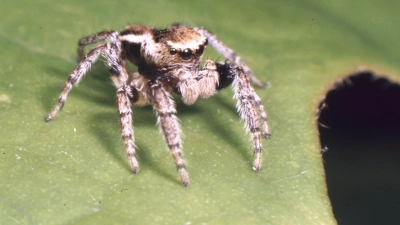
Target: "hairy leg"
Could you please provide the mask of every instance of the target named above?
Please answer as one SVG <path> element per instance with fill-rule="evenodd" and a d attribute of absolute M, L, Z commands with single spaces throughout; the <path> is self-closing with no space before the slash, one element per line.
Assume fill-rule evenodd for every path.
<path fill-rule="evenodd" d="M 188 174 L 185 169 L 185 164 L 182 155 L 183 153 L 181 149 L 182 143 L 180 137 L 180 133 L 181 133 L 178 119 L 175 115 L 176 111 L 174 103 L 169 93 L 164 89 L 161 81 L 156 80 L 149 83 L 149 93 L 154 109 L 157 114 L 158 118 L 158 123 L 167 143 L 169 149 L 174 159 L 176 167 L 180 175 L 183 184 L 187 187 L 189 183 L 189 179 Z"/>
<path fill-rule="evenodd" d="M 210 44 L 222 55 L 226 58 L 230 60 L 235 64 L 242 68 L 245 73 L 253 83 L 260 87 L 265 87 L 265 83 L 263 82 L 259 79 L 252 73 L 250 69 L 233 50 L 228 47 L 218 40 L 216 36 L 209 31 L 201 27 L 195 27 L 194 30 L 204 36 L 207 37 L 209 44 Z"/>
<path fill-rule="evenodd" d="M 261 134 L 259 121 L 261 117 L 264 127 L 265 136 L 269 136 L 269 130 L 268 126 L 266 122 L 266 114 L 257 94 L 251 86 L 248 78 L 245 73 L 243 69 L 239 67 L 234 67 L 232 72 L 236 73 L 236 75 L 232 85 L 234 90 L 235 98 L 238 100 L 237 107 L 240 115 L 245 124 L 246 130 L 250 131 L 252 135 L 255 158 L 253 165 L 253 169 L 257 171 L 261 171 L 262 161 L 262 147 Z"/>
<path fill-rule="evenodd" d="M 134 134 L 132 122 L 132 115 L 131 107 L 128 94 L 129 90 L 127 90 L 127 86 L 124 85 L 117 89 L 116 98 L 116 103 L 120 119 L 121 135 L 126 151 L 130 164 L 131 168 L 134 173 L 137 173 L 139 168 L 138 162 L 136 156 L 136 147 L 134 143 Z"/>
<path fill-rule="evenodd" d="M 109 42 L 106 49 L 103 53 L 103 55 L 106 59 L 106 63 L 110 72 L 112 80 L 117 89 L 116 98 L 116 103 L 118 110 L 120 118 L 121 135 L 131 167 L 132 171 L 137 174 L 139 166 L 136 156 L 136 147 L 134 143 L 134 134 L 132 122 L 132 116 L 131 105 L 130 101 L 137 98 L 138 93 L 136 89 L 128 84 L 129 80 L 129 77 L 124 65 L 124 61 L 121 57 L 121 47 L 120 43 L 118 39 L 118 32 L 113 33 L 108 35 L 109 39 Z"/>
<path fill-rule="evenodd" d="M 90 68 L 91 64 L 95 62 L 98 58 L 101 53 L 105 50 L 106 46 L 106 44 L 102 44 L 92 49 L 85 57 L 76 67 L 72 73 L 68 78 L 65 84 L 59 97 L 58 102 L 54 109 L 49 113 L 46 119 L 47 122 L 53 119 L 58 112 L 63 106 L 67 99 L 68 95 L 71 90 L 73 85 L 77 85 L 88 71 Z"/>
<path fill-rule="evenodd" d="M 105 40 L 108 39 L 111 34 L 115 32 L 116 31 L 109 30 L 105 30 L 107 31 L 102 31 L 96 34 L 92 35 L 82 38 L 78 41 L 78 51 L 77 49 L 78 55 L 78 62 L 79 62 L 83 59 L 84 55 L 84 47 L 90 44 L 92 44 L 100 42 Z"/>

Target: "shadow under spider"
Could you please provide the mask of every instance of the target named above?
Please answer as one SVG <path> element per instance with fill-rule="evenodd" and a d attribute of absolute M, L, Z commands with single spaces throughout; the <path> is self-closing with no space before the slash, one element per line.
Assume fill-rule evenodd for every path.
<path fill-rule="evenodd" d="M 254 153 L 249 155 L 249 151 L 251 152 L 253 151 L 252 146 L 252 142 L 248 141 L 243 142 L 239 137 L 245 134 L 247 141 L 250 136 L 250 132 L 246 132 L 243 128 L 243 121 L 241 121 L 234 101 L 232 104 L 228 102 L 220 96 L 215 96 L 214 100 L 217 102 L 218 108 L 225 111 L 230 113 L 234 119 L 232 120 L 240 121 L 240 125 L 241 132 L 235 132 L 229 129 L 224 129 L 224 127 L 219 125 L 221 123 L 209 123 L 213 130 L 218 131 L 214 133 L 220 136 L 220 137 L 225 139 L 229 145 L 241 158 L 245 160 L 245 162 L 250 166 L 247 168 L 252 168 L 253 164 L 253 159 Z M 221 121 L 227 121 L 220 117 L 219 117 Z M 234 93 L 230 90 L 224 90 L 227 91 L 231 91 L 232 97 Z M 240 146 L 248 146 L 247 148 L 243 148 Z M 231 89 L 230 85 L 227 89 Z"/>
<path fill-rule="evenodd" d="M 79 85 L 73 87 L 69 95 L 65 104 L 64 108 L 68 106 L 74 104 L 69 101 L 71 96 L 78 97 L 97 104 L 106 105 L 115 104 L 115 96 L 116 90 L 106 70 L 98 68 L 103 65 L 94 64 L 91 69 L 83 78 Z M 61 70 L 57 68 L 51 68 L 46 71 L 50 74 L 55 75 L 62 80 L 56 84 L 50 85 L 42 90 L 41 101 L 46 112 L 46 113 L 50 112 L 57 103 L 60 94 L 65 83 L 73 68 L 69 71 L 68 69 L 64 70 Z"/>
<path fill-rule="evenodd" d="M 116 142 L 114 137 L 119 136 L 119 130 L 118 113 L 116 112 L 114 113 L 104 113 L 100 114 L 98 113 L 94 116 L 87 122 L 90 124 L 97 124 L 97 126 L 95 127 L 88 125 L 88 130 L 94 134 L 99 140 L 109 154 L 128 171 L 134 175 L 132 171 L 122 143 L 122 139 Z M 137 156 L 139 163 L 140 168 L 139 169 L 139 176 L 141 168 L 148 168 L 153 171 L 160 176 L 165 178 L 168 180 L 181 184 L 179 178 L 178 174 L 173 175 L 169 173 L 158 165 L 156 160 L 151 156 L 151 149 L 144 144 L 143 145 L 143 141 L 136 140 L 135 144 L 137 145 Z M 155 125 L 155 120 L 154 116 L 151 112 L 146 118 L 146 119 L 137 123 L 142 124 L 144 120 L 147 126 L 150 122 L 154 122 L 153 126 L 157 129 Z M 141 113 L 141 118 L 145 117 L 145 115 L 149 110 L 145 110 L 144 113 Z M 108 129 L 106 128 L 114 125 L 116 129 Z M 171 159 L 171 167 L 174 166 L 172 158 Z M 111 120 L 112 116 L 115 116 L 115 120 Z M 114 132 L 118 130 L 118 135 Z M 142 125 L 137 126 L 141 127 Z M 152 120 L 150 116 L 153 118 Z"/>
<path fill-rule="evenodd" d="M 90 131 L 97 136 L 109 153 L 120 163 L 125 164 L 127 169 L 131 171 L 127 157 L 123 157 L 114 150 L 119 148 L 124 151 L 123 145 L 114 141 L 114 139 L 106 137 L 113 137 L 116 135 L 105 129 L 99 129 L 97 125 L 95 130 L 90 124 L 111 123 L 117 127 L 119 133 L 119 125 L 117 109 L 115 107 L 115 96 L 116 90 L 109 76 L 108 72 L 101 63 L 96 63 L 80 82 L 79 87 L 74 86 L 70 93 L 76 98 L 77 96 L 91 102 L 115 108 L 115 113 L 109 113 L 97 114 L 88 121 L 88 126 Z M 203 124 L 208 127 L 212 134 L 219 135 L 218 139 L 222 139 L 244 159 L 251 169 L 253 157 L 248 152 L 251 148 L 251 142 L 243 143 L 240 139 L 236 138 L 239 134 L 221 126 L 227 120 L 217 116 L 213 116 L 213 123 L 208 115 L 215 112 L 215 108 L 231 112 L 232 116 L 240 120 L 235 104 L 226 101 L 217 94 L 207 99 L 200 99 L 197 101 L 209 101 L 206 104 L 217 107 L 204 106 L 200 107 L 198 103 L 190 106 L 184 105 L 180 97 L 173 94 L 173 98 L 176 103 L 178 118 L 184 118 L 189 115 L 204 118 Z M 53 85 L 43 90 L 41 100 L 47 113 L 57 104 L 58 97 L 65 82 L 71 71 L 60 70 L 56 68 L 47 69 L 50 74 L 56 74 L 65 80 L 56 86 Z M 143 107 L 132 106 L 132 117 L 134 127 L 149 126 L 159 129 L 156 125 L 156 117 L 150 104 Z M 143 146 L 141 140 L 136 140 L 136 144 L 140 147 L 138 151 L 139 164 L 151 165 L 152 169 L 161 175 L 168 179 L 177 180 L 175 176 L 168 175 L 152 161 L 147 148 Z M 65 108 L 74 103 L 67 100 Z M 223 91 L 230 91 L 233 97 L 234 93 L 230 90 L 226 90 L 232 88 L 228 87 Z M 239 146 L 250 145 L 246 150 Z M 251 135 L 248 133 L 243 130 L 243 135 Z M 141 132 L 137 128 L 134 132 Z M 57 114 L 56 119 L 61 116 Z M 159 138 L 163 138 L 161 133 Z"/>

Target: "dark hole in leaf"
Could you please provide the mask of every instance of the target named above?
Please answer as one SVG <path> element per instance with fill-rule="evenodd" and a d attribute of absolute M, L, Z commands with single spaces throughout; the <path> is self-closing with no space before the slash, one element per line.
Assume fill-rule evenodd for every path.
<path fill-rule="evenodd" d="M 400 205 L 400 86 L 385 78 L 380 77 L 370 72 L 362 72 L 350 76 L 336 84 L 334 88 L 330 91 L 321 105 L 319 121 L 320 140 L 323 151 L 323 157 L 327 180 L 328 193 L 331 200 L 334 214 L 339 224 L 392 224 L 399 219 Z"/>

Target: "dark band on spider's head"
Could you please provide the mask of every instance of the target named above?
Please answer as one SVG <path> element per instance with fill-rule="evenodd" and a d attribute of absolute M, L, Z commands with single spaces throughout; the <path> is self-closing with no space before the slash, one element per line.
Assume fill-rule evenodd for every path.
<path fill-rule="evenodd" d="M 236 72 L 229 63 L 225 61 L 226 62 L 221 62 L 216 64 L 218 73 L 220 74 L 218 86 L 215 88 L 218 90 L 224 89 L 225 88 L 231 84 L 232 84 L 233 81 L 236 75 Z"/>
<path fill-rule="evenodd" d="M 119 34 L 120 36 L 129 35 L 134 35 L 139 36 L 145 34 L 148 30 L 143 27 L 139 26 L 132 26 L 134 27 L 130 27 L 130 29 L 126 29 L 122 30 Z"/>
<path fill-rule="evenodd" d="M 137 60 L 140 59 L 141 53 L 140 54 L 141 44 L 139 43 L 134 43 L 126 41 L 122 41 L 122 47 L 125 51 L 126 57 L 133 62 L 137 63 Z"/>
<path fill-rule="evenodd" d="M 167 35 L 172 32 L 171 31 L 170 29 L 166 29 L 162 30 L 155 30 L 153 31 L 154 41 L 156 43 L 162 42 L 166 35 Z"/>

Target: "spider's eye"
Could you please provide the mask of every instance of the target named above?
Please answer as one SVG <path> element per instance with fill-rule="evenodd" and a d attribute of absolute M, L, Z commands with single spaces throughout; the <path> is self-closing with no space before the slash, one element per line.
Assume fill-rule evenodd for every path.
<path fill-rule="evenodd" d="M 205 48 L 203 45 L 200 45 L 198 49 L 197 49 L 195 53 L 196 57 L 200 57 L 203 53 Z"/>
<path fill-rule="evenodd" d="M 177 50 L 173 48 L 170 49 L 170 54 L 173 55 L 175 55 L 177 52 Z"/>
<path fill-rule="evenodd" d="M 157 43 L 161 42 L 163 38 L 160 36 L 159 36 L 155 38 L 155 43 Z"/>
<path fill-rule="evenodd" d="M 191 58 L 192 54 L 192 50 L 188 48 L 185 49 L 180 52 L 180 57 L 181 55 L 182 59 L 186 60 Z"/>

